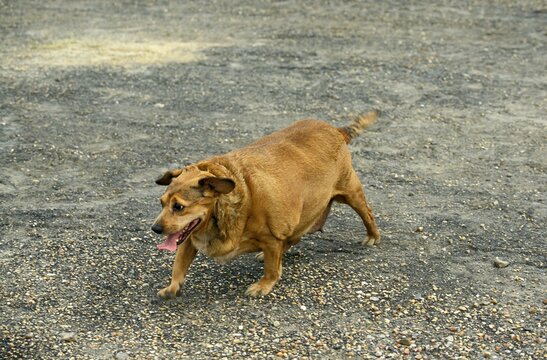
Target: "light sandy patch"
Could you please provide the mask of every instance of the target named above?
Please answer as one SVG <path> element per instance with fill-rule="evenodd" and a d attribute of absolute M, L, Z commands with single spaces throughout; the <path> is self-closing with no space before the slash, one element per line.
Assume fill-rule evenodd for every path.
<path fill-rule="evenodd" d="M 40 66 L 51 67 L 90 66 L 105 65 L 127 67 L 142 65 L 174 63 L 184 63 L 197 61 L 203 58 L 201 51 L 219 44 L 196 42 L 172 42 L 147 40 L 143 41 L 123 41 L 107 39 L 63 39 L 37 45 L 25 49 L 14 56 L 18 61 L 11 64 L 18 68 L 29 66 Z"/>

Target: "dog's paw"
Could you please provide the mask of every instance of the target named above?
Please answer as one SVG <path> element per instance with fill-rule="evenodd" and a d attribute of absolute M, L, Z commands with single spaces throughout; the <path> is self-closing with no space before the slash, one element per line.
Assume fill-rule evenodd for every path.
<path fill-rule="evenodd" d="M 156 295 L 160 298 L 167 299 L 171 299 L 176 298 L 180 290 L 180 286 L 178 287 L 171 285 L 161 290 Z"/>
<path fill-rule="evenodd" d="M 365 246 L 371 246 L 380 244 L 380 236 L 379 234 L 376 236 L 371 236 L 369 235 L 363 240 L 362 245 Z"/>
<path fill-rule="evenodd" d="M 246 291 L 246 295 L 253 297 L 263 296 L 269 294 L 275 284 L 275 282 L 269 282 L 261 280 L 257 282 L 249 286 L 249 287 Z"/>
<path fill-rule="evenodd" d="M 264 254 L 262 251 L 260 252 L 255 255 L 255 259 L 258 261 L 263 262 L 264 260 Z"/>

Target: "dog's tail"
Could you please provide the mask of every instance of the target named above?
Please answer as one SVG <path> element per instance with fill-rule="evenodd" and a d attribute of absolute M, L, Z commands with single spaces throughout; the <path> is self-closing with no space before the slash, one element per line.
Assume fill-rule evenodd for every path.
<path fill-rule="evenodd" d="M 349 144 L 351 141 L 353 139 L 363 132 L 366 128 L 375 123 L 380 114 L 380 110 L 373 110 L 364 115 L 354 116 L 351 123 L 344 127 L 338 128 L 344 137 L 346 143 Z"/>

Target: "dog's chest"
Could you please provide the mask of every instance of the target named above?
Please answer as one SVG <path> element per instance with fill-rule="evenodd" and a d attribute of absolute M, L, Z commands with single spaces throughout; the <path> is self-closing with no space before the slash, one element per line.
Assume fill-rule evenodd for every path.
<path fill-rule="evenodd" d="M 214 240 L 208 237 L 199 236 L 195 236 L 191 238 L 192 244 L 199 252 L 200 252 L 207 256 L 211 256 L 211 248 L 210 243 Z"/>
<path fill-rule="evenodd" d="M 235 258 L 237 256 L 241 254 L 239 247 L 236 247 L 235 249 L 224 255 L 220 256 L 213 257 L 214 260 L 220 264 L 225 264 L 229 262 Z"/>
<path fill-rule="evenodd" d="M 221 240 L 217 238 L 207 236 L 203 237 L 196 236 L 192 238 L 192 243 L 197 250 L 203 254 L 214 259 L 216 261 L 221 264 L 224 264 L 230 261 L 242 252 L 239 246 L 235 246 L 230 242 L 226 242 Z"/>

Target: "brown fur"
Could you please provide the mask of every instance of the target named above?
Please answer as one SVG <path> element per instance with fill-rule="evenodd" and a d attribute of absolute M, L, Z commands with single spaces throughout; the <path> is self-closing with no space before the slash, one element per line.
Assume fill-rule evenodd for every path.
<path fill-rule="evenodd" d="M 157 293 L 161 297 L 174 297 L 179 291 L 190 265 L 198 251 L 223 263 L 242 253 L 262 251 L 264 262 L 264 276 L 246 290 L 248 295 L 255 296 L 268 294 L 279 279 L 282 271 L 282 256 L 287 249 L 298 242 L 304 234 L 322 229 L 333 201 L 349 204 L 360 216 L 367 230 L 367 236 L 362 244 L 367 245 L 379 244 L 380 236 L 371 209 L 366 200 L 361 183 L 352 167 L 351 157 L 346 144 L 376 120 L 378 112 L 374 111 L 355 119 L 350 125 L 343 128 L 336 128 L 324 122 L 315 120 L 301 120 L 282 130 L 273 133 L 243 148 L 179 169 L 167 172 L 157 180 L 158 184 L 169 185 L 161 199 L 163 208 L 155 223 L 162 228 L 164 234 L 177 233 L 193 220 L 199 217 L 201 222 L 178 248 L 173 268 L 171 284 Z M 185 207 L 183 211 L 173 211 L 175 201 Z"/>

